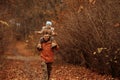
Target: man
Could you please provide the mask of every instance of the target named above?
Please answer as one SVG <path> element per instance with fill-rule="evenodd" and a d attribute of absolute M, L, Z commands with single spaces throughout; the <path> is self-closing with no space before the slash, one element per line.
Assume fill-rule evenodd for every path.
<path fill-rule="evenodd" d="M 41 66 L 43 74 L 42 79 L 45 80 L 49 80 L 50 79 L 50 75 L 52 68 L 52 64 L 54 61 L 54 52 L 55 48 L 56 50 L 60 47 L 57 45 L 52 48 L 51 47 L 50 35 L 49 34 L 45 34 L 43 37 L 43 41 L 44 40 L 42 44 L 41 43 L 42 47 L 42 51 L 39 47 L 37 49 L 42 52 L 41 53 L 40 55 L 41 57 Z"/>

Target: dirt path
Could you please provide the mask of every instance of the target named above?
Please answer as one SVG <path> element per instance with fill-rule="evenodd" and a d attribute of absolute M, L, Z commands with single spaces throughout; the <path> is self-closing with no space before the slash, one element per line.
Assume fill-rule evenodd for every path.
<path fill-rule="evenodd" d="M 10 51 L 8 51 L 12 53 L 6 54 L 7 56 L 5 60 L 4 58 L 4 60 L 0 65 L 0 80 L 41 80 L 41 73 L 42 75 L 40 64 L 40 57 L 38 56 L 34 56 L 30 51 L 26 49 L 26 45 L 27 44 L 23 43 L 20 42 L 13 46 L 16 47 Z M 89 70 L 83 67 L 71 65 L 69 64 L 53 64 L 53 69 L 51 75 L 51 80 L 118 80 L 116 79 L 115 79 L 110 76 L 105 75 L 103 76 Z"/>

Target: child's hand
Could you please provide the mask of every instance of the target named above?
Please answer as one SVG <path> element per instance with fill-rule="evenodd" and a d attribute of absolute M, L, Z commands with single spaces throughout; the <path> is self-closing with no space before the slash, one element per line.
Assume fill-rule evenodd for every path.
<path fill-rule="evenodd" d="M 35 31 L 35 34 L 39 32 L 37 31 Z"/>

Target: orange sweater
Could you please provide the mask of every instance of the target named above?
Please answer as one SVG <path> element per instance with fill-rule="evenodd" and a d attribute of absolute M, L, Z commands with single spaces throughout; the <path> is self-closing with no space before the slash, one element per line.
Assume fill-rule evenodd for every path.
<path fill-rule="evenodd" d="M 54 60 L 54 52 L 52 48 L 51 50 L 51 43 L 49 42 L 45 42 L 47 43 L 42 43 L 42 46 L 43 50 L 41 52 L 41 57 L 44 61 L 45 60 L 46 63 L 53 62 Z M 55 48 L 58 49 L 58 48 L 59 47 Z"/>

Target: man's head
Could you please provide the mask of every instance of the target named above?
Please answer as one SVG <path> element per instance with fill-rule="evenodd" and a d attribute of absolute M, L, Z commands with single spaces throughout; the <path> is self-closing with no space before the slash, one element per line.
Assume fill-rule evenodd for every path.
<path fill-rule="evenodd" d="M 46 26 L 52 26 L 52 22 L 50 21 L 46 21 Z"/>
<path fill-rule="evenodd" d="M 50 35 L 49 34 L 45 34 L 43 37 L 45 41 L 49 41 L 50 39 Z"/>

